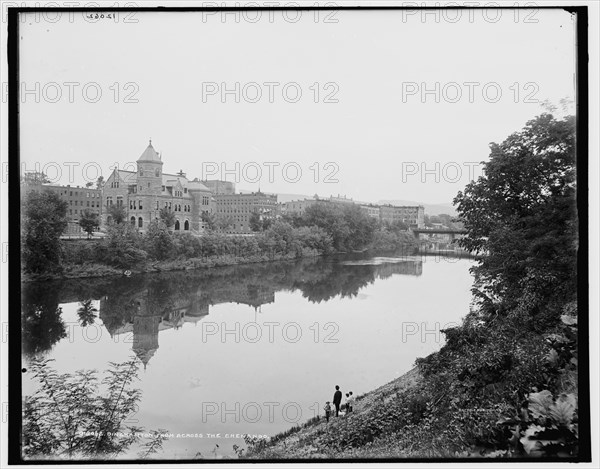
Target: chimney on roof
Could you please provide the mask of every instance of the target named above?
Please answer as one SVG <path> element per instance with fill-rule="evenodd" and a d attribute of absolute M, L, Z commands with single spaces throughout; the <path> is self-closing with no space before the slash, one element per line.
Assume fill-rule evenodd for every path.
<path fill-rule="evenodd" d="M 185 173 L 181 170 L 180 169 L 179 173 L 176 174 L 181 177 L 186 177 L 186 173 Z"/>

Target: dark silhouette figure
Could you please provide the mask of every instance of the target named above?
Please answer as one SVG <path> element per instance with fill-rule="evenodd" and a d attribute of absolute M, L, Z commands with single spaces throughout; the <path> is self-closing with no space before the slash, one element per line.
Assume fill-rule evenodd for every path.
<path fill-rule="evenodd" d="M 342 398 L 342 393 L 339 389 L 338 385 L 335 386 L 336 391 L 333 398 L 333 402 L 335 406 L 336 416 L 337 418 L 339 415 L 339 411 Z"/>
<path fill-rule="evenodd" d="M 328 423 L 330 418 L 331 412 L 331 408 L 330 403 L 331 402 L 327 401 L 325 406 L 324 407 L 326 420 Z"/>

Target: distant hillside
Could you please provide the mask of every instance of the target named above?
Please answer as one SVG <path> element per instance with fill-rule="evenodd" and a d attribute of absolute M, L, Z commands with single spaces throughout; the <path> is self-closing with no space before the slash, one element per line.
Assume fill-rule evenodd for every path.
<path fill-rule="evenodd" d="M 402 205 L 423 205 L 426 214 L 431 215 L 447 214 L 456 217 L 457 213 L 454 207 L 451 203 L 429 204 L 414 201 L 400 200 L 381 200 L 377 203 L 381 204 Z"/>

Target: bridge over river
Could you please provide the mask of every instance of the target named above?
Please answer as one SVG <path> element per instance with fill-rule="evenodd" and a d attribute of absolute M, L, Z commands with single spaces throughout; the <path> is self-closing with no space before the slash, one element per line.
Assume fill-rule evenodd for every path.
<path fill-rule="evenodd" d="M 449 235 L 449 241 L 452 243 L 457 237 L 461 237 L 467 234 L 467 230 L 446 229 L 434 228 L 436 229 L 425 228 L 420 229 L 413 229 L 411 230 L 416 239 L 420 239 L 420 234 L 430 234 Z"/>

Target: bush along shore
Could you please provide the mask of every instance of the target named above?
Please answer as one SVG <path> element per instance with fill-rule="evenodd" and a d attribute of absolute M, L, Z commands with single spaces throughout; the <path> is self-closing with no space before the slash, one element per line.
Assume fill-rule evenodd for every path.
<path fill-rule="evenodd" d="M 301 217 L 286 217 L 272 221 L 268 227 L 249 236 L 233 236 L 210 230 L 200 236 L 187 232 L 174 232 L 163 219 L 153 220 L 143 234 L 123 220 L 105 227 L 106 237 L 99 239 L 61 240 L 60 235 L 66 225 L 66 206 L 54 194 L 32 192 L 26 201 L 22 245 L 23 281 L 65 278 L 98 277 L 123 274 L 127 269 L 133 273 L 198 269 L 219 266 L 293 259 L 356 251 L 372 250 L 399 251 L 407 255 L 416 254 L 418 247 L 413 235 L 402 226 L 383 226 L 363 213 L 358 206 L 313 206 Z"/>
<path fill-rule="evenodd" d="M 474 279 L 472 304 L 461 325 L 444 331 L 446 341 L 439 351 L 417 361 L 415 369 L 403 377 L 356 400 L 355 411 L 342 418 L 316 419 L 266 440 L 248 440 L 246 449 L 237 456 L 255 459 L 294 458 L 539 458 L 561 458 L 572 461 L 587 453 L 588 448 L 580 448 L 580 433 L 589 434 L 588 424 L 580 428 L 578 381 L 578 223 L 575 180 L 575 120 L 572 115 L 559 120 L 544 113 L 499 144 L 492 144 L 490 157 L 483 169 L 485 174 L 458 193 L 454 201 L 468 234 L 459 243 L 470 252 L 482 254 L 471 269 Z"/>

